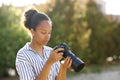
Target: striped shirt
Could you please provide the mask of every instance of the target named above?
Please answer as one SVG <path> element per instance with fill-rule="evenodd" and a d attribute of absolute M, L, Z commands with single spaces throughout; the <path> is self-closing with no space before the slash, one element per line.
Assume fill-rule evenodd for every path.
<path fill-rule="evenodd" d="M 53 49 L 47 46 L 44 46 L 43 49 L 44 56 L 43 57 L 41 56 L 32 49 L 29 45 L 31 43 L 26 43 L 26 45 L 18 51 L 16 58 L 16 69 L 18 73 L 20 80 L 35 80 L 36 78 L 40 73 L 43 67 L 50 55 L 50 51 Z M 60 66 L 60 62 L 59 61 L 55 63 L 51 66 L 51 67 L 47 80 L 55 80 L 55 78 L 58 74 Z"/>

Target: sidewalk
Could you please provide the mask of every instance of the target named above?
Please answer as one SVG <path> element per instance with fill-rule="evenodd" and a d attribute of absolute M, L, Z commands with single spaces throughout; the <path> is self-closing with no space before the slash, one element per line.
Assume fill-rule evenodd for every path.
<path fill-rule="evenodd" d="M 79 76 L 78 76 L 67 78 L 67 80 L 120 80 L 120 67 L 114 69 L 110 69 L 99 73 L 92 73 L 82 74 Z"/>

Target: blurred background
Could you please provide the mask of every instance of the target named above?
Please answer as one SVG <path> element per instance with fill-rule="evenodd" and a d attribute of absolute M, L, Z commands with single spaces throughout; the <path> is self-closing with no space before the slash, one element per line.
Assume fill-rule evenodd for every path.
<path fill-rule="evenodd" d="M 37 9 L 41 12 L 45 12 L 52 20 L 53 24 L 53 28 L 52 35 L 51 39 L 48 45 L 49 46 L 53 47 L 57 45 L 62 42 L 66 42 L 69 46 L 71 50 L 75 53 L 75 55 L 82 59 L 85 63 L 86 65 L 82 71 L 78 73 L 68 71 L 67 78 L 67 80 L 120 80 L 120 27 L 120 1 L 118 0 L 0 0 L 0 53 L 0 80 L 18 80 L 18 76 L 15 69 L 15 60 L 17 51 L 27 42 L 30 41 L 30 36 L 28 32 L 24 27 L 21 20 L 22 17 L 26 8 L 30 8 L 33 7 Z"/>

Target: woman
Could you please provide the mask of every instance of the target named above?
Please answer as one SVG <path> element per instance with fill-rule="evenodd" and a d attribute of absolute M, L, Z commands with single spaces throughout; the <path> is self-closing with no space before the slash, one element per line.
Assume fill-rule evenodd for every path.
<path fill-rule="evenodd" d="M 63 59 L 62 58 L 63 53 L 58 53 L 58 51 L 63 50 L 64 50 L 63 48 L 59 48 L 55 50 L 47 46 L 46 46 L 50 38 L 51 34 L 52 27 L 52 23 L 50 19 L 47 15 L 43 13 L 38 13 L 36 10 L 32 9 L 31 9 L 26 12 L 25 13 L 25 19 L 24 24 L 26 28 L 30 31 L 32 36 L 31 38 L 31 42 L 27 42 L 24 47 L 19 50 L 17 54 L 16 61 L 16 69 L 20 78 L 20 80 L 65 80 L 66 78 L 66 74 L 67 68 L 70 68 L 72 61 L 70 57 L 67 57 L 64 61 L 64 63 L 60 63 L 59 60 Z"/>

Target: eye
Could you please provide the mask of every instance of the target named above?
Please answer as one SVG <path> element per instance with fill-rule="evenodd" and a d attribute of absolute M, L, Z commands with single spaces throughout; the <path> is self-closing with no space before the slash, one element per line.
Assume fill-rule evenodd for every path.
<path fill-rule="evenodd" d="M 40 33 L 45 34 L 47 33 L 44 31 Z"/>

